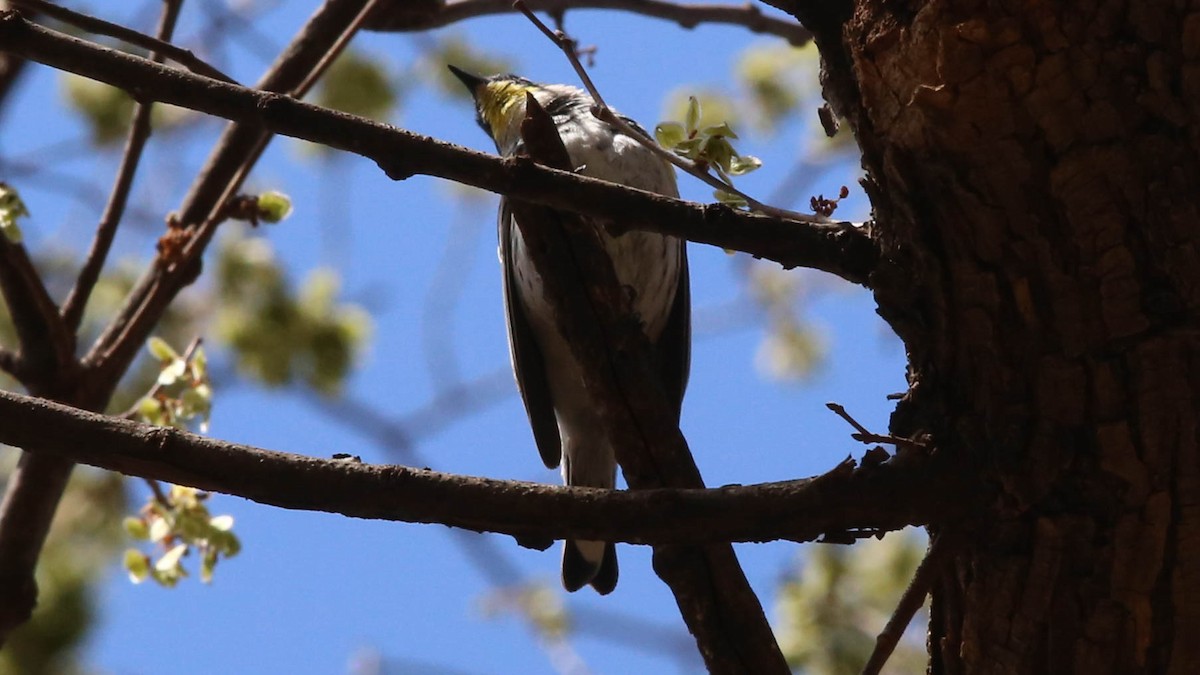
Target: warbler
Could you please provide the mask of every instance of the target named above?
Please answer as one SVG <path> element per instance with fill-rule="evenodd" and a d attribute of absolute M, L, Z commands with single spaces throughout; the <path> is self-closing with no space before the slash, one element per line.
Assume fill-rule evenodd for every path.
<path fill-rule="evenodd" d="M 499 244 L 510 352 L 514 371 L 541 458 L 549 469 L 560 465 L 566 485 L 614 489 L 617 462 L 594 405 L 583 384 L 582 370 L 556 326 L 554 314 L 543 298 L 542 281 L 529 258 L 520 230 L 502 199 L 499 216 Z M 551 115 L 575 170 L 584 175 L 670 196 L 678 195 L 673 167 L 641 143 L 591 114 L 593 99 L 579 88 L 558 84 L 541 85 L 514 75 L 477 76 L 449 66 L 474 97 L 479 126 L 492 138 L 500 155 L 510 156 L 522 151 L 521 128 L 528 93 Z M 631 292 L 634 309 L 652 346 L 663 386 L 678 421 L 688 377 L 690 360 L 690 292 L 685 242 L 675 237 L 632 231 L 614 237 L 598 225 L 597 229 L 620 283 Z M 614 543 L 594 541 L 565 541 L 562 556 L 562 584 L 570 592 L 589 584 L 602 595 L 612 592 L 619 577 Z"/>

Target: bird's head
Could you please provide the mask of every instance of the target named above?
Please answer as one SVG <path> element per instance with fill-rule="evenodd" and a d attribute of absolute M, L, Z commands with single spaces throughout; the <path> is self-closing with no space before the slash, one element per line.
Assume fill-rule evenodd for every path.
<path fill-rule="evenodd" d="M 540 85 L 519 76 L 508 74 L 480 77 L 451 65 L 449 69 L 467 88 L 475 100 L 477 123 L 495 142 L 499 151 L 504 152 L 514 147 L 519 137 L 519 126 L 525 114 L 526 95 L 532 93 L 543 104 L 555 95 L 553 86 Z"/>

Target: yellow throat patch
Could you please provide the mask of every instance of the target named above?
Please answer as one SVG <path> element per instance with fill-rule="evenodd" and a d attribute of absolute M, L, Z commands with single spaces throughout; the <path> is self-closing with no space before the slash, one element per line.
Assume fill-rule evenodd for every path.
<path fill-rule="evenodd" d="M 538 89 L 533 85 L 509 80 L 487 82 L 477 96 L 481 117 L 488 125 L 494 138 L 498 138 L 505 130 L 511 128 L 515 121 L 513 117 L 523 109 L 526 93 Z"/>

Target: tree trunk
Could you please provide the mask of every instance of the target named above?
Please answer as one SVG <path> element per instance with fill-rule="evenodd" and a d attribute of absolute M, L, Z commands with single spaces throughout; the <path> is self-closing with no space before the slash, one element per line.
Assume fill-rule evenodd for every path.
<path fill-rule="evenodd" d="M 825 60 L 824 86 L 834 108 L 847 117 L 861 143 L 885 261 L 872 280 L 881 312 L 902 337 L 911 357 L 911 390 L 892 419 L 897 435 L 929 434 L 938 452 L 962 458 L 993 488 L 969 540 L 934 593 L 930 640 L 934 673 L 1185 673 L 1200 668 L 1200 534 L 1197 408 L 1200 401 L 1200 217 L 1200 12 L 1166 0 L 1060 2 L 948 0 L 933 3 L 861 0 L 855 6 L 789 7 L 815 32 Z"/>

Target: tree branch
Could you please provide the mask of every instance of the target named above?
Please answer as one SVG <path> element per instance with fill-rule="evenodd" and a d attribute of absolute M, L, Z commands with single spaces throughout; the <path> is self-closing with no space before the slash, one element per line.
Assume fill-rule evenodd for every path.
<path fill-rule="evenodd" d="M 118 227 L 121 222 L 145 144 L 150 134 L 153 103 L 148 102 L 136 104 L 121 161 L 108 202 L 98 224 L 91 247 L 74 285 L 63 304 L 60 313 L 67 330 L 73 333 L 77 331 L 91 293 L 100 276 Z M 173 33 L 181 5 L 180 0 L 175 0 L 166 4 L 158 29 L 156 42 L 167 45 Z M 150 57 L 153 62 L 161 62 L 161 53 L 153 52 Z M 19 0 L 19 3 L 26 3 L 32 0 Z"/>
<path fill-rule="evenodd" d="M 878 675 L 895 649 L 912 619 L 920 609 L 935 583 L 944 574 L 946 565 L 963 541 L 965 532 L 946 528 L 933 536 L 927 552 L 885 626 L 877 637 L 876 644 L 862 670 L 862 675 Z"/>
<path fill-rule="evenodd" d="M 624 11 L 671 21 L 686 29 L 692 29 L 701 24 L 711 23 L 741 26 L 753 32 L 778 36 L 797 46 L 803 46 L 813 39 L 810 33 L 797 22 L 778 19 L 764 15 L 756 5 L 681 4 L 659 0 L 586 0 L 569 2 L 565 0 L 527 0 L 526 4 L 533 10 L 561 14 L 569 10 L 586 9 L 602 9 Z M 461 0 L 447 3 L 412 3 L 405 1 L 392 1 L 370 16 L 366 27 L 371 30 L 392 31 L 421 31 L 445 26 L 475 17 L 511 13 L 513 9 L 511 0 Z"/>
<path fill-rule="evenodd" d="M 148 335 L 174 297 L 200 273 L 199 260 L 223 218 L 222 207 L 232 197 L 267 144 L 271 135 L 258 124 L 232 124 L 221 137 L 185 198 L 175 220 L 182 231 L 187 232 L 188 240 L 180 260 L 164 261 L 146 273 L 130 293 L 124 305 L 93 345 L 83 360 L 90 374 L 86 385 L 105 397 L 135 356 Z M 256 86 L 261 90 L 299 95 L 330 52 L 360 20 L 372 0 L 328 0 L 304 25 Z"/>
<path fill-rule="evenodd" d="M 229 76 L 197 57 L 191 51 L 172 44 L 169 37 L 153 37 L 117 24 L 111 23 L 92 16 L 76 12 L 45 0 L 9 0 L 9 4 L 38 12 L 91 33 L 109 36 L 131 45 L 143 48 L 150 52 L 163 55 L 196 73 L 228 82 L 235 82 Z"/>
<path fill-rule="evenodd" d="M 527 159 L 494 157 L 348 114 L 331 111 L 275 94 L 247 89 L 167 68 L 38 27 L 9 12 L 0 16 L 0 48 L 39 62 L 112 84 L 131 92 L 136 98 L 160 100 L 354 153 L 374 160 L 395 180 L 418 174 L 437 176 L 545 206 L 619 222 L 628 228 L 657 232 L 747 253 L 778 262 L 788 268 L 801 266 L 822 270 L 865 286 L 878 258 L 878 250 L 868 233 L 847 223 L 808 224 L 737 211 L 718 204 L 695 204 L 536 165 Z"/>
<path fill-rule="evenodd" d="M 265 143 L 266 131 L 235 125 L 223 137 L 209 164 L 186 202 L 211 218 L 195 221 L 209 226 L 197 228 L 189 244 L 190 265 L 155 265 L 130 293 L 122 310 L 96 342 L 84 363 L 92 368 L 71 376 L 70 391 L 48 391 L 36 386 L 35 393 L 55 396 L 90 409 L 102 409 L 148 334 L 177 293 L 199 274 L 199 258 L 219 221 L 216 216 L 225 198 L 232 193 Z M 37 599 L 33 571 L 44 537 L 73 465 L 61 456 L 32 455 L 24 454 L 6 489 L 0 509 L 0 644 L 11 629 L 28 618 Z M 263 79 L 285 91 L 303 82 L 364 10 L 370 0 L 328 0 L 314 14 Z M 29 26 L 15 11 L 0 12 L 0 22 L 11 19 Z M 0 277 L 11 270 L 0 261 Z M 1 247 L 22 249 L 0 241 Z M 52 318 L 61 326 L 56 308 Z M 73 358 L 74 344 L 66 352 Z M 63 380 L 64 370 L 55 374 Z M 205 205 L 204 195 L 212 198 Z M 104 357 L 89 361 L 98 354 Z"/>
<path fill-rule="evenodd" d="M 43 457 L 23 454 L 11 476 L 0 504 L 0 645 L 12 629 L 28 620 L 36 604 L 38 591 L 33 572 L 53 520 L 57 505 L 71 474 L 73 463 L 60 457 Z M 23 248 L 14 246 L 10 256 L 28 276 L 26 293 L 35 303 L 45 325 L 59 334 L 41 338 L 57 352 L 54 362 L 15 364 L 28 367 L 23 381 L 36 393 L 58 397 L 70 397 L 77 373 L 74 352 L 77 328 L 88 296 L 99 275 L 125 204 L 142 148 L 149 133 L 149 104 L 140 104 L 134 117 L 121 169 L 108 206 L 98 228 L 95 241 L 61 315 L 53 304 L 28 260 Z M 166 0 L 158 27 L 160 40 L 167 40 L 172 33 L 181 7 L 181 0 Z M 14 313 L 14 322 L 20 332 L 21 324 Z"/>
<path fill-rule="evenodd" d="M 6 237 L 0 237 L 0 292 L 3 296 L 20 345 L 14 366 L 18 378 L 27 386 L 44 393 L 47 383 L 40 381 L 51 376 L 74 359 L 74 340 L 61 321 L 56 307 L 23 245 L 10 242 Z"/>
<path fill-rule="evenodd" d="M 948 467 L 915 463 L 857 468 L 851 459 L 819 477 L 785 482 L 703 489 L 657 489 L 622 491 L 563 487 L 524 482 L 460 476 L 393 465 L 369 465 L 347 460 L 327 460 L 262 449 L 90 412 L 30 396 L 0 390 L 0 442 L 23 448 L 26 452 L 68 459 L 129 475 L 151 478 L 242 497 L 281 508 L 327 512 L 362 518 L 436 524 L 511 535 L 527 543 L 546 544 L 552 539 L 583 538 L 642 544 L 693 544 L 711 542 L 811 541 L 826 534 L 852 532 L 864 535 L 948 519 L 969 491 Z"/>

